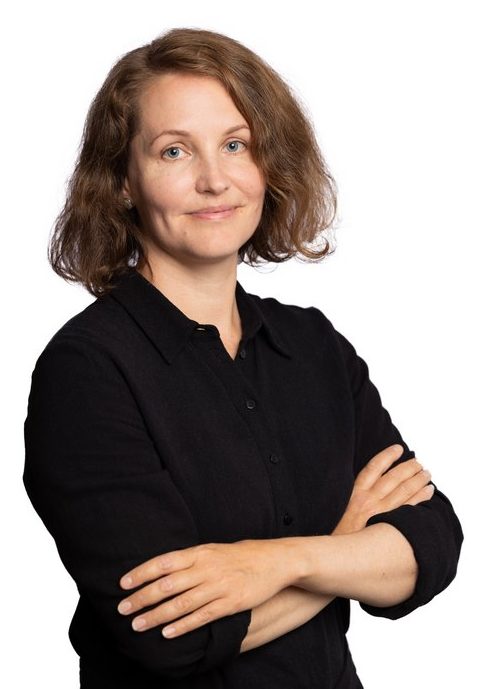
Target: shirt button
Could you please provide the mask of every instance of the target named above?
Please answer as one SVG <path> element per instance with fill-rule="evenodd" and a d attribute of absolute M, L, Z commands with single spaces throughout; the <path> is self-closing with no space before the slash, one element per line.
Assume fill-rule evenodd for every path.
<path fill-rule="evenodd" d="M 269 455 L 269 458 L 270 462 L 275 463 L 275 464 L 279 462 L 279 458 L 277 455 L 272 453 L 272 454 Z"/>
<path fill-rule="evenodd" d="M 247 400 L 246 401 L 246 405 L 248 409 L 252 409 L 256 406 L 256 402 L 254 400 L 250 399 L 249 399 Z"/>
<path fill-rule="evenodd" d="M 285 525 L 289 525 L 293 522 L 293 518 L 289 513 L 285 513 L 283 516 L 283 522 Z"/>
<path fill-rule="evenodd" d="M 246 351 L 245 349 L 241 349 L 239 353 L 240 358 L 242 359 L 246 358 Z"/>

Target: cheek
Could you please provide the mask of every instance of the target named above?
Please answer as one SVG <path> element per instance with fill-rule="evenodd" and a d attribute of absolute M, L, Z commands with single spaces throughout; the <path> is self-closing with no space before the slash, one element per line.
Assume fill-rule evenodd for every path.
<path fill-rule="evenodd" d="M 183 207 L 188 199 L 188 189 L 181 179 L 175 179 L 170 176 L 165 176 L 146 180 L 142 186 L 142 195 L 147 206 L 154 211 L 164 213 L 181 212 Z"/>
<path fill-rule="evenodd" d="M 250 200 L 254 200 L 258 202 L 263 200 L 265 193 L 265 181 L 263 176 L 257 168 L 254 166 L 250 169 L 243 171 L 241 178 L 241 186 L 248 196 Z"/>

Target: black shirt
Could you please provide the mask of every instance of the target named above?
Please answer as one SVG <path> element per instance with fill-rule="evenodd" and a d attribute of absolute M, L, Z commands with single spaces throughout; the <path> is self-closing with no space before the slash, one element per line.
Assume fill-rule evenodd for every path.
<path fill-rule="evenodd" d="M 63 563 L 77 585 L 80 597 L 68 634 L 79 656 L 82 688 L 176 688 L 351 689 L 361 687 L 347 644 L 350 600 L 338 598 L 303 625 L 266 644 L 239 654 L 251 617 L 251 609 L 227 616 L 174 639 L 164 639 L 160 627 L 142 632 L 132 631 L 131 617 L 118 614 L 117 605 L 128 594 L 119 587 L 119 579 L 126 571 L 159 554 L 202 543 L 330 534 L 346 509 L 356 474 L 375 454 L 395 442 L 404 446 L 401 462 L 414 456 L 385 409 L 364 360 L 318 308 L 291 305 L 247 293 L 237 281 L 236 294 L 243 334 L 235 360 L 225 349 L 216 327 L 189 318 L 132 267 L 110 294 L 100 297 L 60 327 L 35 362 L 25 424 L 25 486 L 33 505 L 54 538 Z M 407 505 L 371 518 L 368 523 L 387 522 L 399 529 L 412 545 L 420 569 L 414 595 L 399 605 L 381 608 L 360 603 L 369 614 L 395 619 L 410 613 L 447 587 L 455 575 L 464 534 L 449 500 L 437 488 L 432 499 L 416 506 Z"/>

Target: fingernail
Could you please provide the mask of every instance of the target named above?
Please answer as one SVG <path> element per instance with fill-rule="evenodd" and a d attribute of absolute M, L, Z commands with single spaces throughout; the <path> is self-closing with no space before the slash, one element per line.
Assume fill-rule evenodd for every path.
<path fill-rule="evenodd" d="M 133 581 L 132 577 L 128 576 L 126 577 L 124 577 L 121 581 L 121 586 L 124 587 L 131 587 L 132 583 L 133 585 Z"/>
<path fill-rule="evenodd" d="M 162 632 L 165 637 L 170 637 L 174 634 L 176 630 L 175 627 L 170 626 L 163 629 Z"/>
<path fill-rule="evenodd" d="M 132 622 L 132 626 L 134 630 L 138 631 L 142 629 L 146 626 L 146 620 L 143 618 L 137 618 Z"/>
<path fill-rule="evenodd" d="M 124 601 L 126 602 L 121 602 L 118 607 L 118 611 L 123 614 L 126 613 L 132 609 L 132 604 L 128 601 Z"/>

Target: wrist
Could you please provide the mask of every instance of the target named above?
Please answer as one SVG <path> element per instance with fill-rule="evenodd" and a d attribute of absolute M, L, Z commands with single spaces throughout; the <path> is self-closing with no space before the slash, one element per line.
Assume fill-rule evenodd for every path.
<path fill-rule="evenodd" d="M 344 535 L 353 533 L 362 530 L 366 526 L 367 517 L 363 517 L 358 515 L 354 518 L 349 516 L 348 513 L 345 513 L 335 528 L 330 535 Z"/>
<path fill-rule="evenodd" d="M 297 559 L 298 561 L 295 568 L 295 579 L 292 585 L 309 590 L 308 586 L 312 578 L 314 578 L 325 559 L 327 551 L 335 537 L 334 535 L 322 535 L 320 536 L 315 536 L 303 537 L 297 540 L 301 541 L 296 552 Z"/>
<path fill-rule="evenodd" d="M 323 550 L 325 543 L 325 539 L 329 540 L 332 536 L 326 535 L 324 536 L 314 536 L 294 537 L 279 539 L 286 548 L 286 554 L 282 561 L 285 562 L 285 573 L 287 580 L 287 586 L 293 586 L 305 588 L 303 585 L 315 570 L 319 549 Z"/>

